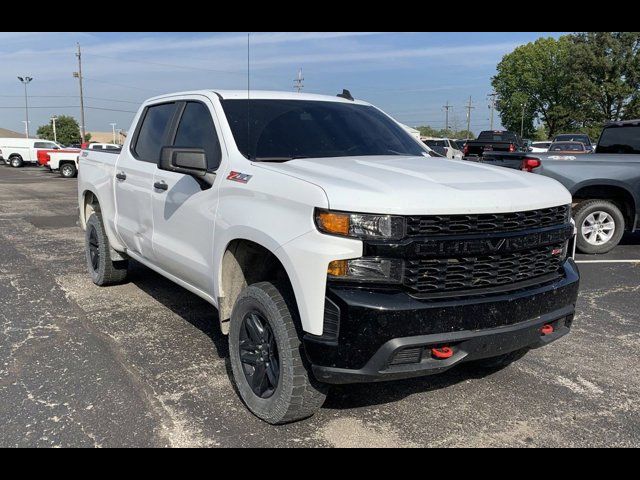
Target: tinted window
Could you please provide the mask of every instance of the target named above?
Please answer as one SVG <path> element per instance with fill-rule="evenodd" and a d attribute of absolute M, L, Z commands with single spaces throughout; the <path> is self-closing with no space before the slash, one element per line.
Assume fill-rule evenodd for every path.
<path fill-rule="evenodd" d="M 34 148 L 45 149 L 58 149 L 59 147 L 55 143 L 49 142 L 34 142 Z"/>
<path fill-rule="evenodd" d="M 139 131 L 134 151 L 139 160 L 155 163 L 159 161 L 161 148 L 165 145 L 167 131 L 175 109 L 175 104 L 164 104 L 148 107 Z"/>
<path fill-rule="evenodd" d="M 511 132 L 502 132 L 484 131 L 479 134 L 478 141 L 499 142 L 506 142 L 517 143 L 517 138 L 515 134 Z"/>
<path fill-rule="evenodd" d="M 445 141 L 443 140 L 425 140 L 424 143 L 430 147 L 432 148 L 437 147 L 445 147 L 447 146 Z"/>
<path fill-rule="evenodd" d="M 210 111 L 204 104 L 195 102 L 189 102 L 186 106 L 179 125 L 174 143 L 174 146 L 179 147 L 199 148 L 204 149 L 206 156 L 209 169 L 216 170 L 219 166 L 221 159 L 221 152 L 217 134 L 215 128 Z"/>
<path fill-rule="evenodd" d="M 284 159 L 307 157 L 313 158 L 378 155 L 429 155 L 401 126 L 374 107 L 349 103 L 321 101 L 285 100 L 223 100 L 222 104 L 238 148 L 245 155 L 252 159 Z M 251 123 L 248 129 L 248 116 Z"/>
<path fill-rule="evenodd" d="M 588 136 L 579 134 L 576 135 L 572 134 L 563 134 L 558 136 L 553 140 L 556 142 L 570 142 L 574 141 L 576 142 L 580 142 L 586 145 L 590 145 L 590 141 Z"/>
<path fill-rule="evenodd" d="M 640 154 L 640 125 L 629 125 L 631 126 L 611 127 L 605 128 L 602 133 L 596 149 L 596 153 Z"/>
<path fill-rule="evenodd" d="M 107 150 L 119 150 L 122 148 L 114 145 L 107 145 L 103 147 Z"/>
<path fill-rule="evenodd" d="M 583 151 L 584 149 L 583 145 L 575 143 L 556 143 L 552 144 L 549 150 L 552 151 Z"/>
<path fill-rule="evenodd" d="M 530 146 L 537 148 L 546 148 L 548 149 L 551 144 L 552 143 L 546 142 L 535 142 Z"/>

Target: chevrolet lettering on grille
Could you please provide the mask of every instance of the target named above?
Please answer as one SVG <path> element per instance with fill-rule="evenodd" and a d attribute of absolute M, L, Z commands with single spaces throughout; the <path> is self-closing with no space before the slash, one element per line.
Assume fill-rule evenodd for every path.
<path fill-rule="evenodd" d="M 572 237 L 573 229 L 570 225 L 562 228 L 523 235 L 469 239 L 445 239 L 429 240 L 416 244 L 416 256 L 445 256 L 450 257 L 470 255 L 486 255 L 516 251 L 554 244 L 568 240 Z"/>

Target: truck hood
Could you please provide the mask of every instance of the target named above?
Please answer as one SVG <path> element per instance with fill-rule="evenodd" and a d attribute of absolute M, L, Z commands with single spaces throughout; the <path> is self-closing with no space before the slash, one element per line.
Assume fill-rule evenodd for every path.
<path fill-rule="evenodd" d="M 372 156 L 368 157 L 346 157 L 292 160 L 284 163 L 255 163 L 256 166 L 298 178 L 316 185 L 325 191 L 331 209 L 357 212 L 418 215 L 431 214 L 456 214 L 501 213 L 539 209 L 571 203 L 571 195 L 559 182 L 539 175 L 466 161 L 458 161 L 432 157 L 404 156 Z"/>

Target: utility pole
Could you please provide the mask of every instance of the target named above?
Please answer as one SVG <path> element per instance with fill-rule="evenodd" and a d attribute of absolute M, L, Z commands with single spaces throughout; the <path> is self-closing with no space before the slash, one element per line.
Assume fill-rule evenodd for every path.
<path fill-rule="evenodd" d="M 498 93 L 493 92 L 492 93 L 488 95 L 490 102 L 489 109 L 490 107 L 490 130 L 493 130 L 494 126 L 494 115 L 495 105 L 497 94 Z"/>
<path fill-rule="evenodd" d="M 28 101 L 27 86 L 34 78 L 27 76 L 22 77 L 18 76 L 19 81 L 24 84 L 25 98 L 25 114 L 26 112 L 25 130 L 26 138 L 29 138 L 29 122 Z"/>
<path fill-rule="evenodd" d="M 85 141 L 85 123 L 84 110 L 83 87 L 82 65 L 81 58 L 81 50 L 80 45 L 81 44 L 77 43 L 77 51 L 76 55 L 78 59 L 78 71 L 73 73 L 74 77 L 79 79 L 80 98 L 81 122 L 81 131 L 80 129 L 82 143 L 86 142 Z"/>
<path fill-rule="evenodd" d="M 113 139 L 113 143 L 116 144 L 116 131 L 115 129 L 116 123 L 110 123 L 111 127 L 112 125 Z"/>
<path fill-rule="evenodd" d="M 297 74 L 297 78 L 294 81 L 294 86 L 296 89 L 298 93 L 300 93 L 304 85 L 303 84 L 303 80 L 304 82 L 302 67 L 300 67 Z"/>
<path fill-rule="evenodd" d="M 472 99 L 470 95 L 469 100 L 467 106 L 465 107 L 467 111 L 467 140 L 469 140 L 470 136 L 470 126 L 471 110 L 475 108 L 472 104 Z"/>
<path fill-rule="evenodd" d="M 56 116 L 52 116 L 51 118 L 53 130 L 54 142 L 58 143 L 57 142 L 57 139 L 56 124 L 57 117 Z"/>
<path fill-rule="evenodd" d="M 443 107 L 445 111 L 445 131 L 447 134 L 448 136 L 449 132 L 449 111 L 452 107 L 449 103 L 448 99 L 447 102 L 445 106 L 443 106 Z"/>
<path fill-rule="evenodd" d="M 523 137 L 524 121 L 524 115 L 525 111 L 526 103 L 522 103 L 521 105 L 522 109 L 521 120 L 521 130 L 520 135 L 521 139 Z"/>
<path fill-rule="evenodd" d="M 21 122 L 25 124 L 25 137 L 28 138 L 29 138 L 29 125 L 30 121 L 26 121 L 24 120 Z"/>

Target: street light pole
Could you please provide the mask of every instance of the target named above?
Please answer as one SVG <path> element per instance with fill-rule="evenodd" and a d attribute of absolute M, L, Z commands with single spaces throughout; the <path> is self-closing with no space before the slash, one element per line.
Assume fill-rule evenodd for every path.
<path fill-rule="evenodd" d="M 113 139 L 113 143 L 116 144 L 116 133 L 115 126 L 118 124 L 114 123 L 110 123 L 110 124 L 112 127 Z"/>
<path fill-rule="evenodd" d="M 57 139 L 56 124 L 57 117 L 56 116 L 52 116 L 51 118 L 53 130 L 54 142 L 58 143 L 57 142 Z"/>
<path fill-rule="evenodd" d="M 84 144 L 86 135 L 85 130 L 85 122 L 84 107 L 83 84 L 82 68 L 81 51 L 80 45 L 78 42 L 76 56 L 78 59 L 78 71 L 73 73 L 74 77 L 79 79 L 80 102 L 81 128 L 80 132 L 81 134 L 81 140 Z"/>
<path fill-rule="evenodd" d="M 28 103 L 27 84 L 31 82 L 34 78 L 27 76 L 22 77 L 18 76 L 19 81 L 24 84 L 25 98 L 25 105 L 26 121 L 25 126 L 26 138 L 29 138 L 29 120 Z"/>

